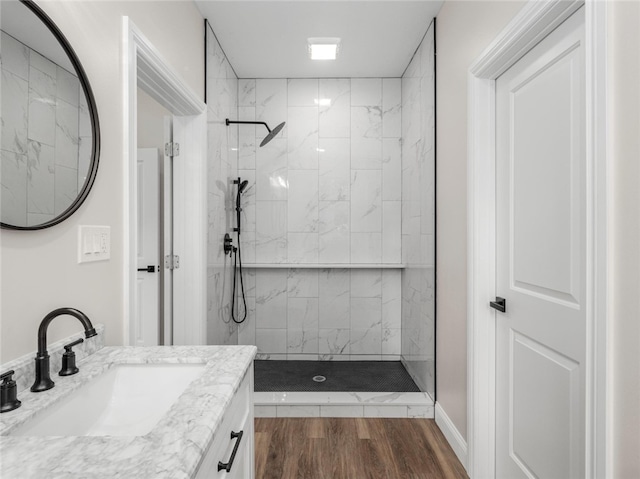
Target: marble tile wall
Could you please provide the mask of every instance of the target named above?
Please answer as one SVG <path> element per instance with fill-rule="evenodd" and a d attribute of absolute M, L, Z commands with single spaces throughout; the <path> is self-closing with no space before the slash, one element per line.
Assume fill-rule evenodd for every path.
<path fill-rule="evenodd" d="M 237 115 L 238 81 L 234 71 L 208 25 L 206 31 L 207 76 L 206 81 L 207 100 L 208 194 L 208 226 L 207 245 L 208 257 L 207 280 L 207 344 L 237 344 L 237 328 L 231 319 L 231 305 L 233 270 L 232 259 L 224 254 L 222 247 L 225 232 L 235 236 L 232 232 L 235 225 L 235 186 L 232 181 L 237 178 L 238 148 L 238 125 L 225 126 L 225 118 L 235 119 Z"/>
<path fill-rule="evenodd" d="M 262 359 L 355 360 L 399 360 L 401 343 L 400 328 L 400 307 L 401 303 L 400 282 L 401 273 L 399 269 L 349 269 L 341 268 L 319 269 L 292 268 L 274 269 L 248 269 L 245 273 L 245 285 L 247 296 L 248 318 L 239 328 L 238 339 L 240 344 L 255 344 L 258 348 L 258 357 Z"/>
<path fill-rule="evenodd" d="M 402 221 L 402 259 L 406 266 L 402 276 L 402 360 L 419 387 L 433 396 L 435 388 L 434 370 L 435 356 L 435 253 L 434 245 L 435 231 L 435 149 L 434 29 L 433 23 L 402 78 L 402 191 L 401 195 Z"/>
<path fill-rule="evenodd" d="M 1 32 L 2 59 L 1 68 L 1 106 L 2 118 L 0 155 L 2 191 L 0 200 L 2 221 L 16 225 L 33 225 L 48 221 L 64 211 L 76 197 L 85 180 L 92 139 L 86 99 L 76 76 L 5 33 Z M 84 154 L 86 165 L 79 165 L 79 152 Z"/>
<path fill-rule="evenodd" d="M 285 120 L 284 130 L 264 148 L 257 147 L 268 131 L 262 126 L 241 126 L 239 133 L 239 175 L 250 182 L 243 199 L 241 246 L 244 263 L 401 263 L 401 79 L 348 79 L 239 79 L 239 112 L 240 120 L 265 121 L 271 128 Z M 239 343 L 258 345 L 260 357 L 307 359 L 400 359 L 400 269 L 346 269 L 338 267 L 330 269 L 248 269 L 249 319 L 239 328 Z"/>
<path fill-rule="evenodd" d="M 422 389 L 433 393 L 434 333 L 434 162 L 433 35 L 431 30 L 402 79 L 237 79 L 213 35 L 208 35 L 209 157 L 209 342 L 258 345 L 260 358 L 325 360 L 402 359 Z M 221 251 L 222 237 L 235 226 L 233 207 L 236 175 L 249 182 L 242 199 L 242 257 L 244 263 L 335 263 L 336 268 L 244 268 L 248 319 L 238 327 L 229 322 L 231 265 Z M 272 128 L 286 120 L 286 128 L 264 148 L 257 146 L 268 131 L 262 126 L 223 127 L 225 117 L 235 117 L 242 120 L 267 122 Z M 407 262 L 408 269 L 341 269 L 340 263 L 396 263 Z"/>

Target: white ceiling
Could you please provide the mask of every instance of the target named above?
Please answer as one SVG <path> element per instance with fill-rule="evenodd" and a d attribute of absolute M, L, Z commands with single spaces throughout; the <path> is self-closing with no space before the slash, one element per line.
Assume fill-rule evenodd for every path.
<path fill-rule="evenodd" d="M 348 0 L 318 1 L 298 0 L 294 1 L 196 0 L 198 8 L 211 25 L 231 64 L 240 78 L 312 78 L 335 77 L 400 77 L 407 66 L 431 22 L 441 7 L 443 0 L 352 1 Z M 306 50 L 308 37 L 338 37 L 342 39 L 339 56 L 336 61 L 311 61 Z"/>

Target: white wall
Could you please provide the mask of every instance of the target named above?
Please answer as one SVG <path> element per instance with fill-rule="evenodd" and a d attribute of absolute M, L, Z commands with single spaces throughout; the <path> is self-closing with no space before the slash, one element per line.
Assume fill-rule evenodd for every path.
<path fill-rule="evenodd" d="M 436 38 L 437 50 L 437 97 L 437 253 L 436 260 L 437 282 L 437 336 L 436 340 L 437 386 L 437 400 L 462 435 L 466 438 L 467 422 L 467 373 L 466 369 L 467 327 L 466 315 L 467 305 L 467 263 L 466 259 L 467 237 L 466 185 L 467 139 L 467 74 L 470 65 L 521 8 L 524 3 L 516 1 L 509 2 L 460 1 L 448 0 L 444 4 L 437 18 Z"/>
<path fill-rule="evenodd" d="M 43 316 L 56 307 L 69 306 L 83 310 L 92 320 L 106 325 L 106 343 L 110 345 L 123 344 L 123 286 L 122 187 L 123 117 L 121 77 L 121 59 L 122 15 L 128 15 L 156 47 L 159 52 L 193 90 L 203 96 L 204 64 L 203 20 L 195 5 L 189 2 L 168 1 L 156 2 L 100 2 L 88 1 L 68 2 L 38 2 L 61 29 L 74 48 L 86 71 L 96 99 L 101 129 L 102 148 L 98 173 L 94 187 L 84 205 L 67 221 L 46 230 L 34 232 L 19 232 L 3 230 L 1 234 L 1 276 L 0 361 L 4 362 L 36 350 L 36 329 Z M 78 265 L 76 259 L 77 228 L 79 224 L 111 225 L 111 261 Z M 50 341 L 54 341 L 75 332 L 79 326 L 73 318 L 62 318 L 51 326 Z"/>
<path fill-rule="evenodd" d="M 610 37 L 609 50 L 611 65 L 609 78 L 611 123 L 610 121 L 610 162 L 612 170 L 612 235 L 611 250 L 612 256 L 610 289 L 612 293 L 611 344 L 613 402 L 610 406 L 613 413 L 613 477 L 623 479 L 640 478 L 640 125 L 640 2 L 611 2 L 609 6 L 609 25 Z"/>
<path fill-rule="evenodd" d="M 137 144 L 138 148 L 157 148 L 164 152 L 165 135 L 164 128 L 165 117 L 173 115 L 170 112 L 139 87 L 137 93 L 138 106 L 137 107 Z"/>

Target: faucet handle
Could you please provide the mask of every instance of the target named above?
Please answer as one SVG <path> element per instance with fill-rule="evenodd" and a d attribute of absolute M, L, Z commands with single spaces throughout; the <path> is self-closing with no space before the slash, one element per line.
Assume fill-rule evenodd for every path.
<path fill-rule="evenodd" d="M 75 352 L 71 349 L 75 346 L 85 341 L 80 337 L 79 339 L 64 346 L 65 351 L 62 358 L 62 365 L 61 369 L 58 374 L 61 376 L 69 376 L 77 373 L 79 370 L 76 366 L 76 359 Z"/>
<path fill-rule="evenodd" d="M 14 370 L 10 370 L 0 375 L 0 380 L 4 381 L 0 386 L 0 413 L 8 412 L 18 408 L 21 406 L 21 402 L 17 398 L 17 387 L 16 383 L 12 378 L 13 374 L 15 374 Z"/>
<path fill-rule="evenodd" d="M 65 354 L 67 352 L 72 352 L 72 348 L 77 345 L 82 343 L 84 341 L 83 338 L 80 338 L 68 344 L 63 346 L 65 350 Z"/>

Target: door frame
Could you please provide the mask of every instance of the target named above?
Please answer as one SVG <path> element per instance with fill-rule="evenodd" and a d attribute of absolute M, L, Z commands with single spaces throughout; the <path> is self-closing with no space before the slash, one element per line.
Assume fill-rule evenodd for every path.
<path fill-rule="evenodd" d="M 137 306 L 136 282 L 137 208 L 137 179 L 136 162 L 137 140 L 137 88 L 140 87 L 175 116 L 186 119 L 180 147 L 181 153 L 179 164 L 179 184 L 174 184 L 174 215 L 180 216 L 183 231 L 174 236 L 174 252 L 180 256 L 180 268 L 173 271 L 174 325 L 189 333 L 184 344 L 204 344 L 206 336 L 206 188 L 207 183 L 206 152 L 206 106 L 195 92 L 186 85 L 129 17 L 123 16 L 122 78 L 123 98 L 123 300 L 123 335 L 125 344 L 131 344 Z M 176 310 L 176 304 L 182 305 L 182 310 Z"/>
<path fill-rule="evenodd" d="M 468 233 L 467 356 L 467 433 L 468 447 L 467 470 L 471 478 L 495 478 L 495 354 L 496 312 L 487 305 L 495 296 L 496 273 L 495 156 L 496 123 L 495 104 L 495 82 L 497 78 L 561 23 L 581 7 L 585 6 L 586 124 L 587 216 L 587 282 L 586 315 L 587 319 L 585 424 L 586 478 L 610 477 L 609 389 L 607 382 L 609 364 L 607 360 L 609 293 L 607 288 L 608 238 L 607 223 L 611 189 L 608 185 L 610 176 L 607 161 L 607 111 L 606 94 L 607 58 L 607 3 L 596 0 L 530 0 L 470 67 L 468 77 L 468 160 L 467 164 L 468 218 L 467 229 Z"/>

